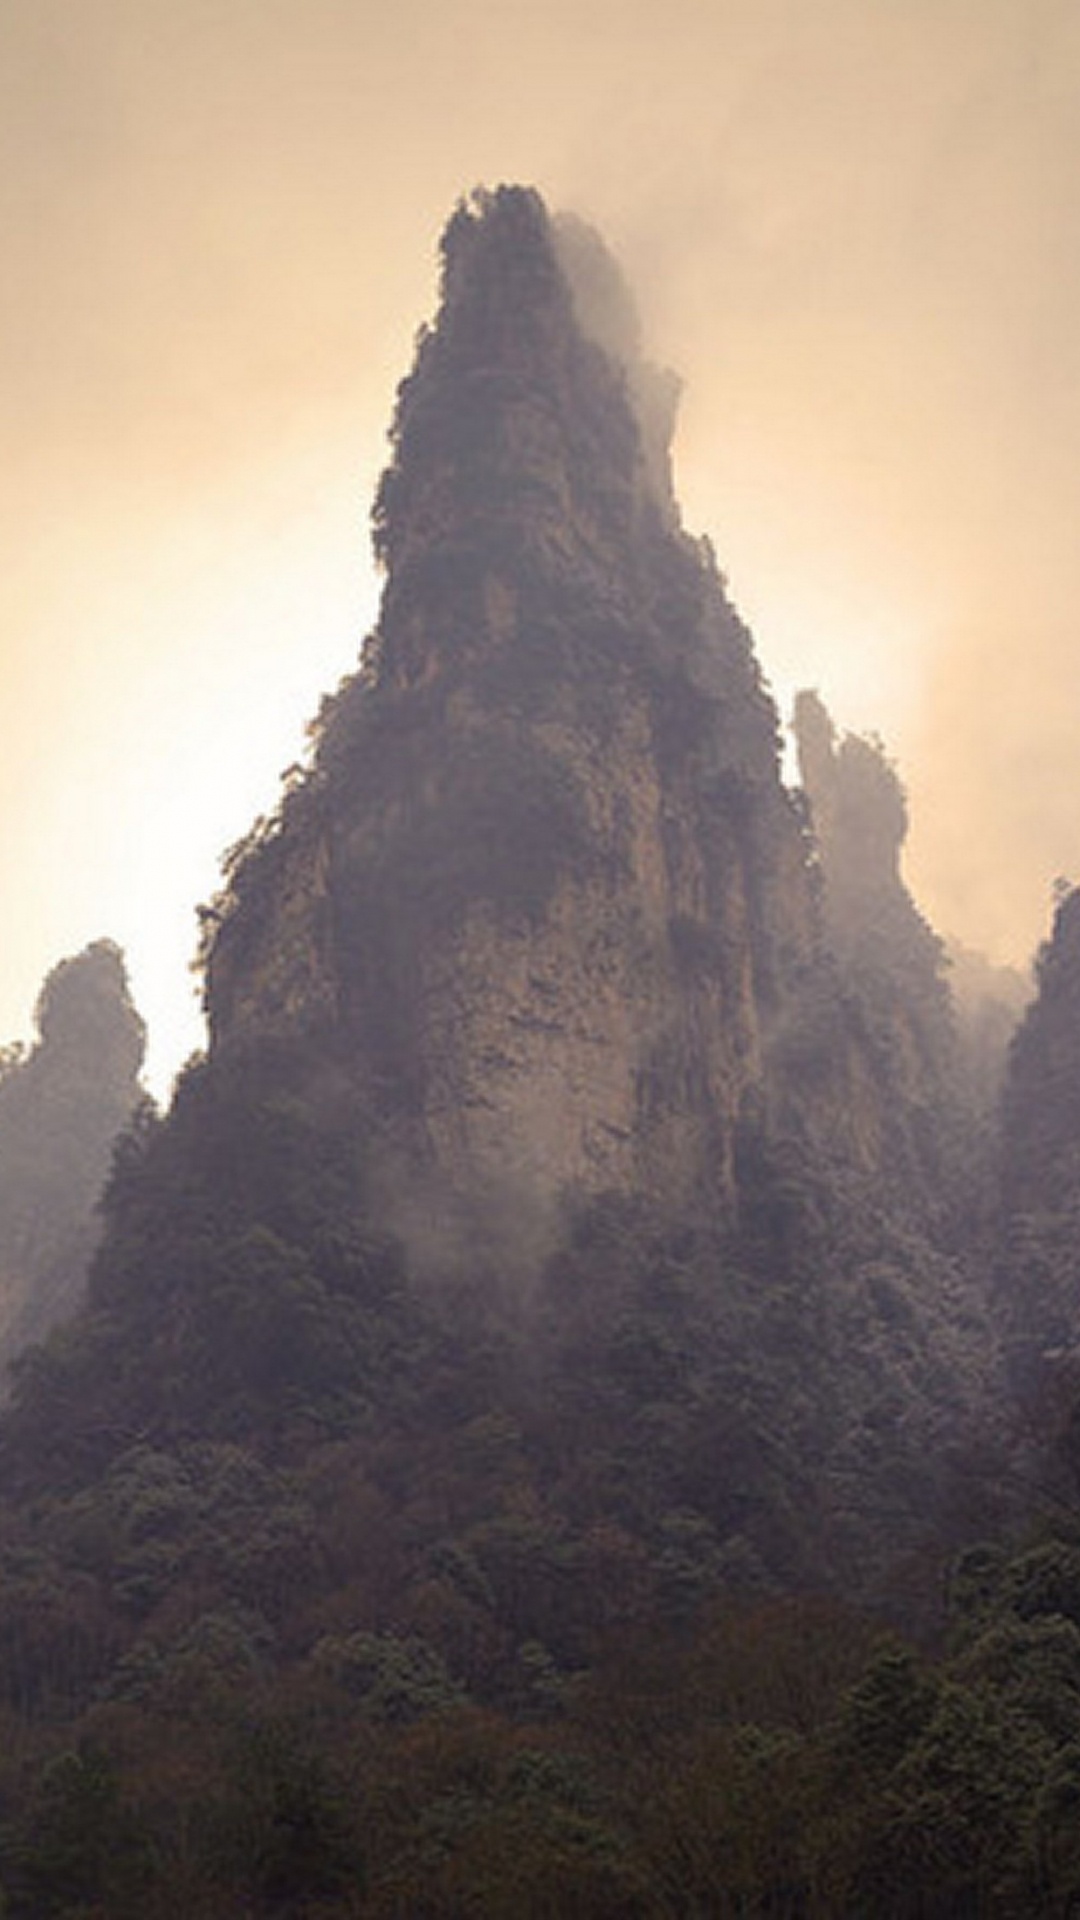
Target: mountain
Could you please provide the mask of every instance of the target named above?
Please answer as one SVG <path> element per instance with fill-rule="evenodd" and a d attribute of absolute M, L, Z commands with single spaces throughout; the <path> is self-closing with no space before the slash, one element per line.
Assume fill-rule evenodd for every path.
<path fill-rule="evenodd" d="M 899 1119 L 923 1095 L 906 1063 L 867 1043 L 866 1018 L 837 990 L 802 821 L 779 775 L 777 717 L 707 544 L 682 532 L 669 482 L 672 385 L 640 360 L 630 303 L 600 243 L 577 225 L 552 224 L 536 194 L 504 189 L 460 210 L 445 234 L 442 309 L 399 396 L 390 466 L 376 502 L 376 546 L 388 572 L 381 616 L 361 673 L 323 713 L 312 776 L 288 798 L 268 835 L 238 858 L 212 924 L 206 981 L 214 1048 L 270 1034 L 304 1036 L 349 1068 L 383 1127 L 384 1181 L 400 1212 L 525 1210 L 547 1232 L 568 1204 L 614 1193 L 684 1209 L 739 1211 L 739 1139 L 785 1135 L 873 1172 L 897 1167 Z M 932 1051 L 947 995 L 934 979 L 922 1051 Z"/>
<path fill-rule="evenodd" d="M 83 1309 L 21 1360 L 0 1429 L 0 1714 L 10 1722 L 0 1884 L 14 1914 L 482 1915 L 974 1911 L 990 1869 L 1020 1912 L 1049 1871 L 1031 1833 L 1058 1832 L 1047 1786 L 1074 1724 L 1046 1708 L 1080 1592 L 1075 1555 L 1021 1570 L 979 1536 L 1016 1518 L 1014 1420 L 971 1206 L 963 1098 L 942 951 L 901 882 L 904 795 L 876 744 L 837 737 L 819 701 L 800 702 L 801 793 L 781 780 L 776 713 L 710 547 L 682 529 L 668 471 L 675 383 L 647 365 L 621 278 L 595 235 L 517 187 L 464 202 L 444 234 L 440 309 L 401 388 L 374 520 L 385 585 L 377 631 L 314 727 L 310 765 L 225 865 L 223 890 L 202 913 L 209 1052 L 183 1074 L 167 1115 L 142 1106 L 117 1147 Z M 941 1685 L 884 1633 L 881 1617 L 940 1628 L 943 1564 L 963 1548 L 964 1649 Z M 941 1779 L 966 1783 L 963 1819 L 941 1802 Z"/>
<path fill-rule="evenodd" d="M 667 466 L 673 385 L 641 360 L 630 300 L 599 240 L 578 223 L 557 224 L 531 190 L 502 188 L 460 207 L 444 235 L 441 309 L 401 390 L 374 526 L 386 577 L 380 620 L 358 673 L 323 707 L 309 771 L 229 862 L 224 890 L 204 916 L 209 1058 L 182 1083 L 171 1115 L 132 1138 L 114 1180 L 83 1331 L 28 1367 L 7 1436 L 20 1473 L 40 1472 L 39 1443 L 73 1475 L 101 1470 L 132 1433 L 166 1443 L 202 1430 L 271 1449 L 385 1419 L 431 1384 L 387 1352 L 458 1342 L 462 1404 L 493 1398 L 516 1423 L 534 1409 L 533 1470 L 574 1479 L 568 1436 L 605 1465 L 587 1502 L 655 1544 L 671 1511 L 691 1513 L 712 1553 L 759 1566 L 765 1579 L 880 1582 L 885 1567 L 979 1504 L 969 1459 L 993 1396 L 994 1351 L 977 1285 L 938 1233 L 949 1171 L 936 1154 L 948 1015 L 937 946 L 896 878 L 898 788 L 881 758 L 849 743 L 808 768 L 812 821 L 780 779 L 776 714 L 708 546 L 681 530 Z M 868 794 L 877 810 L 864 845 L 855 822 Z"/>
<path fill-rule="evenodd" d="M 38 1039 L 27 1055 L 13 1049 L 0 1074 L 0 1358 L 8 1360 L 32 1339 L 38 1339 L 77 1304 L 100 1227 L 96 1206 L 106 1182 L 114 1139 L 128 1124 L 141 1095 L 138 1077 L 144 1052 L 144 1027 L 131 1001 L 121 954 L 111 942 L 99 941 L 55 967 L 46 979 L 35 1011 Z"/>
<path fill-rule="evenodd" d="M 408 1211 L 416 1194 L 550 1219 L 570 1198 L 632 1192 L 680 1207 L 734 1193 L 736 1132 L 747 1104 L 767 1097 L 769 1031 L 797 973 L 813 963 L 816 936 L 798 823 L 777 775 L 776 721 L 743 630 L 704 548 L 679 532 L 660 448 L 646 438 L 636 403 L 648 370 L 615 361 L 584 329 L 560 238 L 535 195 L 505 191 L 458 215 L 445 235 L 442 312 L 399 396 L 392 463 L 376 504 L 377 547 L 388 572 L 382 612 L 364 673 L 324 715 L 313 779 L 284 807 L 276 835 L 239 867 L 209 954 L 208 1001 L 215 1047 L 264 1032 L 310 1033 L 350 1063 L 394 1145 L 387 1177 Z"/>

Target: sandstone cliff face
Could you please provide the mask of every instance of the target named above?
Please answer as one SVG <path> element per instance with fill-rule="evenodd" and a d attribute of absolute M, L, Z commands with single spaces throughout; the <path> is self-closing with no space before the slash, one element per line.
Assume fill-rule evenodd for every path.
<path fill-rule="evenodd" d="M 40 1039 L 27 1056 L 10 1063 L 0 1079 L 0 1361 L 6 1361 L 31 1339 L 37 1339 L 77 1302 L 100 1227 L 95 1208 L 108 1172 L 113 1142 L 137 1106 L 145 1033 L 129 997 L 122 957 L 112 943 L 100 941 L 53 969 L 45 983 L 36 1009 Z"/>
<path fill-rule="evenodd" d="M 708 548 L 680 531 L 667 468 L 673 387 L 639 358 L 630 310 L 600 243 L 580 228 L 556 229 L 534 193 L 504 188 L 459 210 L 445 234 L 442 308 L 399 395 L 392 461 L 376 502 L 376 542 L 388 573 L 381 618 L 361 672 L 325 710 L 314 768 L 264 840 L 236 863 L 208 959 L 208 1001 L 215 1047 L 274 1031 L 320 1033 L 337 1058 L 348 1059 L 401 1163 L 441 1175 L 455 1191 L 526 1188 L 536 1197 L 630 1191 L 673 1205 L 735 1203 L 740 1130 L 807 1129 L 811 1102 L 791 1091 L 805 1070 L 807 1008 L 828 1009 L 810 1132 L 869 1171 L 885 1158 L 895 1086 L 883 1084 L 828 970 L 805 831 L 779 776 L 776 716 Z"/>

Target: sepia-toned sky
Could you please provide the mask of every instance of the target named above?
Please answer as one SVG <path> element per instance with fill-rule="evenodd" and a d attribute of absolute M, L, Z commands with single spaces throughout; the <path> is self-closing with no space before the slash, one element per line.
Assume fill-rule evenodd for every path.
<path fill-rule="evenodd" d="M 935 924 L 1001 959 L 1023 960 L 1044 932 L 1053 878 L 1080 876 L 1080 13 L 1074 0 L 558 0 L 0 0 L 0 896 L 0 1041 L 24 1033 L 47 966 L 101 934 L 122 942 L 153 1038 L 157 1089 L 201 1038 L 190 974 L 197 904 L 216 888 L 218 855 L 273 803 L 320 696 L 352 666 L 376 605 L 366 520 L 395 388 L 434 299 L 436 237 L 457 196 L 479 182 L 525 181 L 596 222 L 628 269 L 654 353 L 686 381 L 676 464 L 688 527 L 710 534 L 778 698 L 815 684 L 845 727 L 878 730 L 899 761 L 913 802 L 910 877 Z"/>

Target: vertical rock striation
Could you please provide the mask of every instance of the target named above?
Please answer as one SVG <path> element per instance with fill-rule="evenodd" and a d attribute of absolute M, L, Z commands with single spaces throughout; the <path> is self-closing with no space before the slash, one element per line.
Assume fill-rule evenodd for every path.
<path fill-rule="evenodd" d="M 410 1447 L 494 1406 L 532 1431 L 538 1469 L 554 1506 L 631 1526 L 649 1556 L 681 1531 L 773 1577 L 876 1586 L 896 1559 L 969 1524 L 966 1460 L 994 1370 L 976 1298 L 934 1232 L 922 1114 L 930 1101 L 932 1037 L 946 1019 L 934 943 L 901 888 L 896 865 L 904 809 L 885 763 L 823 741 L 816 836 L 780 777 L 777 717 L 708 546 L 682 531 L 667 468 L 674 386 L 644 362 L 618 273 L 588 230 L 552 222 L 535 193 L 503 188 L 461 207 L 445 233 L 441 308 L 401 389 L 374 530 L 387 577 L 379 622 L 359 670 L 323 708 L 309 772 L 227 864 L 225 888 L 205 919 L 209 1057 L 183 1078 L 169 1117 L 128 1154 L 110 1190 L 108 1232 L 93 1269 L 86 1331 L 27 1383 L 8 1434 L 10 1469 L 33 1481 L 43 1431 L 56 1429 L 73 1475 L 93 1471 L 126 1436 L 250 1435 L 273 1452 L 344 1432 Z M 915 963 L 886 978 L 898 933 Z"/>
<path fill-rule="evenodd" d="M 402 1162 L 461 1189 L 524 1188 L 542 1199 L 622 1190 L 684 1205 L 736 1201 L 739 1127 L 785 1108 L 782 1058 L 772 1045 L 821 962 L 820 930 L 802 823 L 779 777 L 776 715 L 708 547 L 681 531 L 667 470 L 674 383 L 641 361 L 630 308 L 609 258 L 587 229 L 553 224 L 534 192 L 503 188 L 459 208 L 444 236 L 441 311 L 399 393 L 391 461 L 375 505 L 376 544 L 387 574 L 381 617 L 362 671 L 324 711 L 312 777 L 288 799 L 272 832 L 236 864 L 209 949 L 208 998 L 215 1047 L 268 1031 L 309 1031 L 349 1058 Z M 872 1158 L 865 1121 L 844 1130 L 846 1079 L 831 1069 L 838 1145 Z"/>

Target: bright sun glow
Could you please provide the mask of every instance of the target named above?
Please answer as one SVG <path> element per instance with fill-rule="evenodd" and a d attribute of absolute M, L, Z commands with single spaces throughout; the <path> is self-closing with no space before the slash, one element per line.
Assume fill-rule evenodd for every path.
<path fill-rule="evenodd" d="M 157 1096 L 166 1096 L 177 1067 L 205 1041 L 196 983 L 189 970 L 197 938 L 196 906 L 218 890 L 220 857 L 279 798 L 281 774 L 305 752 L 305 728 L 321 700 L 354 665 L 375 613 L 378 583 L 366 559 L 366 506 L 371 476 L 357 473 L 354 444 L 299 448 L 276 469 L 236 478 L 228 493 L 175 520 L 142 552 L 131 589 L 116 586 L 118 567 L 98 601 L 85 593 L 77 653 L 68 646 L 63 702 L 50 718 L 71 771 L 63 795 L 44 793 L 37 825 L 47 861 L 63 869 L 67 883 L 43 903 L 51 958 L 58 958 L 105 934 L 125 949 L 134 996 L 151 1032 L 146 1079 Z M 97 651 L 107 643 L 115 655 L 120 632 L 126 670 L 104 692 L 95 682 Z M 42 976 L 40 951 L 28 958 L 28 999 Z"/>

